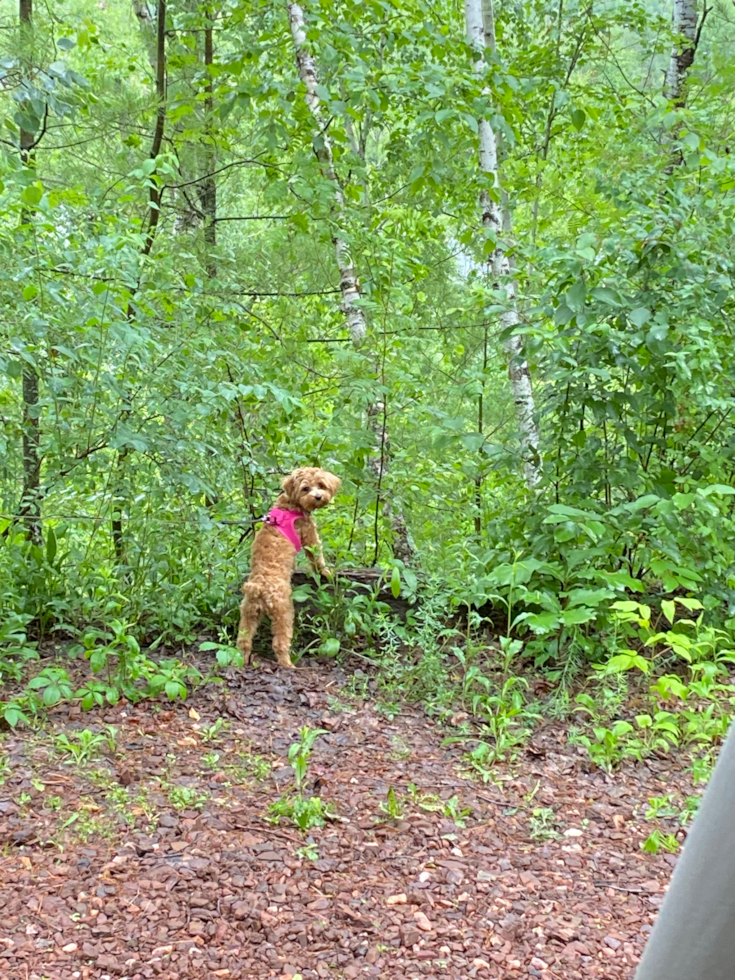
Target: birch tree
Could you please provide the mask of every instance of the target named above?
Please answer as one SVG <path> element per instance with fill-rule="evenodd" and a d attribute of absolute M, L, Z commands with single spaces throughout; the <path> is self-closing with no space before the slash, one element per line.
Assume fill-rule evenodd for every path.
<path fill-rule="evenodd" d="M 539 431 L 535 416 L 535 405 L 529 368 L 524 354 L 522 340 L 516 330 L 520 320 L 517 308 L 516 285 L 512 263 L 500 243 L 502 236 L 511 232 L 511 216 L 507 204 L 503 206 L 504 198 L 498 162 L 498 138 L 489 120 L 482 116 L 478 121 L 480 172 L 492 181 L 493 190 L 483 189 L 480 195 L 481 221 L 489 236 L 496 244 L 487 264 L 495 289 L 503 292 L 505 309 L 500 317 L 508 363 L 509 378 L 515 405 L 516 421 L 519 430 L 525 482 L 530 489 L 537 485 L 541 477 L 539 454 Z M 494 15 L 491 0 L 487 0 L 483 11 L 483 0 L 465 0 L 465 17 L 468 42 L 476 53 L 475 72 L 481 79 L 485 74 L 485 51 L 494 51 Z"/>
<path fill-rule="evenodd" d="M 39 382 L 39 374 L 35 363 L 24 362 L 22 374 L 22 405 L 23 488 L 19 513 L 25 520 L 30 538 L 37 544 L 41 543 L 40 502 L 41 495 L 40 482 L 41 458 L 40 453 Z M 21 48 L 27 53 L 29 62 L 28 69 L 31 73 L 33 13 L 32 0 L 19 0 L 19 14 L 21 38 Z M 37 141 L 33 133 L 21 125 L 20 134 L 20 158 L 23 169 L 35 169 L 34 151 Z M 21 225 L 26 228 L 32 220 L 30 213 L 24 209 L 21 215 Z"/>
<path fill-rule="evenodd" d="M 668 67 L 666 72 L 664 90 L 665 97 L 677 107 L 684 107 L 686 103 L 686 83 L 688 74 L 694 60 L 701 30 L 709 10 L 705 7 L 702 21 L 698 29 L 697 0 L 673 0 L 673 31 L 675 35 Z"/>
<path fill-rule="evenodd" d="M 297 2 L 289 2 L 287 6 L 296 59 L 300 77 L 306 88 L 306 103 L 317 125 L 321 138 L 315 149 L 324 176 L 333 184 L 338 227 L 334 237 L 335 255 L 340 277 L 340 288 L 342 299 L 342 307 L 353 343 L 358 347 L 363 341 L 367 332 L 366 316 L 358 304 L 360 293 L 359 284 L 344 232 L 344 199 L 335 169 L 331 141 L 327 131 L 327 120 L 323 118 L 320 100 L 317 93 L 318 75 L 315 59 L 307 49 L 304 11 Z"/>
<path fill-rule="evenodd" d="M 288 2 L 287 7 L 296 60 L 300 77 L 306 88 L 305 100 L 319 130 L 320 140 L 313 145 L 324 175 L 334 186 L 335 208 L 338 228 L 333 238 L 337 268 L 339 272 L 342 307 L 353 343 L 357 348 L 361 345 L 367 333 L 366 317 L 358 302 L 360 296 L 359 283 L 347 242 L 344 228 L 346 220 L 343 193 L 335 168 L 331 141 L 327 130 L 328 122 L 323 116 L 317 90 L 319 82 L 316 62 L 306 45 L 306 28 L 303 8 L 297 2 Z M 382 487 L 389 465 L 389 442 L 387 430 L 387 406 L 382 400 L 367 407 L 367 424 L 377 441 L 378 451 L 368 458 L 368 466 L 375 480 L 377 491 L 375 537 L 375 562 L 378 556 L 377 518 Z M 401 506 L 392 506 L 386 499 L 384 511 L 391 521 L 394 555 L 408 564 L 414 554 Z"/>

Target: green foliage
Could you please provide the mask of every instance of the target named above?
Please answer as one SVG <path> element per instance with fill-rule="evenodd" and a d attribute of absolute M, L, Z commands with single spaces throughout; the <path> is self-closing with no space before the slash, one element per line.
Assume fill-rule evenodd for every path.
<path fill-rule="evenodd" d="M 325 730 L 303 727 L 300 731 L 299 740 L 289 746 L 288 761 L 293 770 L 294 790 L 283 795 L 268 807 L 269 819 L 277 824 L 283 816 L 287 818 L 302 831 L 324 825 L 326 819 L 334 819 L 334 810 L 318 796 L 305 796 L 304 787 L 308 771 L 308 766 L 314 744 L 320 735 L 325 734 Z"/>
<path fill-rule="evenodd" d="M 380 802 L 380 810 L 386 815 L 388 819 L 395 822 L 403 818 L 403 809 L 399 798 L 391 784 L 388 789 L 385 801 Z"/>
<path fill-rule="evenodd" d="M 116 733 L 114 729 L 104 733 L 96 733 L 88 729 L 78 732 L 74 732 L 69 734 L 61 733 L 56 737 L 56 747 L 59 752 L 69 756 L 69 760 L 80 766 L 89 762 L 102 751 L 104 747 L 114 748 L 114 738 Z"/>
<path fill-rule="evenodd" d="M 319 797 L 305 797 L 298 794 L 288 796 L 283 796 L 269 806 L 268 811 L 269 815 L 268 819 L 277 824 L 282 817 L 289 819 L 297 828 L 304 832 L 315 827 L 320 827 L 324 825 L 327 819 L 333 817 L 333 812 L 329 805 Z"/>
<path fill-rule="evenodd" d="M 537 840 L 545 840 L 560 839 L 562 835 L 558 832 L 558 821 L 552 807 L 535 807 L 532 811 L 529 820 L 529 832 L 532 839 Z"/>
<path fill-rule="evenodd" d="M 221 733 L 229 727 L 228 723 L 221 718 L 217 718 L 210 726 L 202 726 L 199 732 L 202 741 L 207 744 L 217 741 Z"/>
<path fill-rule="evenodd" d="M 169 788 L 167 793 L 169 801 L 174 808 L 178 810 L 194 810 L 203 808 L 209 798 L 209 793 L 189 786 L 173 786 Z"/>
<path fill-rule="evenodd" d="M 204 64 L 207 9 L 168 3 L 165 50 L 167 91 L 161 114 L 153 81 L 150 18 L 136 19 L 133 4 L 112 3 L 102 19 L 90 0 L 62 0 L 19 29 L 15 8 L 0 12 L 0 116 L 6 137 L 0 147 L 0 683 L 7 687 L 0 713 L 11 726 L 31 722 L 59 700 L 78 698 L 85 710 L 143 697 L 184 698 L 201 677 L 177 653 L 209 630 L 220 638 L 200 645 L 222 667 L 242 666 L 233 645 L 238 584 L 247 566 L 251 527 L 273 502 L 284 471 L 318 461 L 343 475 L 343 492 L 319 520 L 334 566 L 382 565 L 392 596 L 420 602 L 398 623 L 376 590 L 317 589 L 314 624 L 298 633 L 295 654 L 361 655 L 381 668 L 374 685 L 381 710 L 392 716 L 405 698 L 424 701 L 439 718 L 470 714 L 457 737 L 477 736 L 469 760 L 484 777 L 517 750 L 535 718 L 525 675 L 539 673 L 568 693 L 595 668 L 605 677 L 640 673 L 658 689 L 647 711 L 597 720 L 586 736 L 605 767 L 676 744 L 713 744 L 724 731 L 735 618 L 735 418 L 732 407 L 735 222 L 735 166 L 730 150 L 733 26 L 722 5 L 713 5 L 696 53 L 696 99 L 681 109 L 666 103 L 659 86 L 673 38 L 658 6 L 640 2 L 554 9 L 536 0 L 498 6 L 496 51 L 479 79 L 457 4 L 314 2 L 303 4 L 328 133 L 318 130 L 303 96 L 283 4 L 227 2 L 217 13 L 213 64 Z M 531 494 L 522 484 L 521 441 L 507 374 L 508 290 L 494 288 L 483 263 L 497 248 L 512 255 L 520 336 L 537 400 L 541 483 Z M 504 185 L 514 228 L 496 239 L 478 217 L 478 197 L 488 181 L 475 167 L 480 119 L 489 119 L 501 139 Z M 368 331 L 361 347 L 351 344 L 340 302 L 334 240 L 343 241 L 358 274 Z M 34 677 L 28 673 L 40 642 L 72 634 L 77 641 Z M 93 675 L 74 691 L 66 655 L 86 657 Z M 416 548 L 410 563 L 397 546 L 402 519 Z M 342 203 L 323 160 L 327 135 Z M 160 117 L 165 138 L 152 141 Z"/>

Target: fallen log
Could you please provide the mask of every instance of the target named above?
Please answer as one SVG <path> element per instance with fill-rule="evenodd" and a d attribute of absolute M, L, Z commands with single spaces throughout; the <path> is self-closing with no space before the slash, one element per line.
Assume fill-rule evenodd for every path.
<path fill-rule="evenodd" d="M 370 595 L 376 600 L 389 606 L 393 614 L 405 619 L 408 610 L 415 602 L 402 596 L 394 597 L 390 587 L 390 573 L 380 568 L 339 569 L 333 579 L 317 579 L 308 569 L 295 569 L 292 578 L 292 589 L 298 589 L 300 593 L 308 592 L 308 598 L 296 602 L 296 607 L 302 618 L 310 619 L 318 612 L 317 593 L 319 589 L 336 598 L 350 599 L 360 595 Z M 249 571 L 245 571 L 243 581 L 247 578 Z M 240 592 L 240 587 L 236 586 L 236 591 Z"/>
<path fill-rule="evenodd" d="M 318 580 L 308 571 L 299 569 L 294 572 L 291 585 L 301 591 L 308 589 L 311 594 L 307 601 L 298 603 L 302 617 L 308 619 L 317 611 L 316 594 L 318 588 L 335 597 L 349 600 L 359 595 L 370 595 L 375 600 L 390 607 L 393 614 L 404 620 L 412 602 L 403 596 L 394 597 L 390 587 L 390 572 L 377 568 L 359 569 L 339 569 L 332 580 Z"/>

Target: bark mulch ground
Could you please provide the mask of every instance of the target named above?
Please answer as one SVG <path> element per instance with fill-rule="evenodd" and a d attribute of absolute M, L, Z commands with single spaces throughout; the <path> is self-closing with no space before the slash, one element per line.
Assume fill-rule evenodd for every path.
<path fill-rule="evenodd" d="M 494 782 L 483 783 L 467 773 L 461 746 L 442 747 L 443 731 L 419 709 L 407 709 L 390 721 L 371 704 L 338 699 L 346 678 L 339 668 L 277 672 L 266 667 L 202 688 L 184 704 L 122 704 L 99 714 L 59 708 L 42 734 L 8 733 L 2 743 L 6 758 L 0 795 L 0 977 L 16 980 L 166 977 L 439 978 L 631 978 L 675 862 L 671 854 L 646 855 L 639 847 L 652 828 L 642 817 L 650 797 L 691 793 L 688 778 L 675 758 L 627 766 L 610 780 L 568 745 L 564 724 L 544 723 L 513 763 L 494 767 Z M 335 806 L 340 819 L 306 835 L 290 825 L 267 822 L 268 806 L 293 784 L 287 751 L 304 725 L 327 729 L 314 748 L 308 784 Z M 82 764 L 72 764 L 57 735 L 116 726 L 115 751 L 95 745 Z"/>

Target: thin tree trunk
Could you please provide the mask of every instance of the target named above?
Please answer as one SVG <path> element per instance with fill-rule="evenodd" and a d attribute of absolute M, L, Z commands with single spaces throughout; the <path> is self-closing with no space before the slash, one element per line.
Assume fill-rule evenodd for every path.
<path fill-rule="evenodd" d="M 210 278 L 215 278 L 217 274 L 217 267 L 215 259 L 216 243 L 217 193 L 216 177 L 213 175 L 216 168 L 216 150 L 212 131 L 213 109 L 213 79 L 210 69 L 213 64 L 214 56 L 212 23 L 210 11 L 204 33 L 204 60 L 206 74 L 205 91 L 206 95 L 204 103 L 205 111 L 205 127 L 210 141 L 205 164 L 207 176 L 203 179 L 200 194 L 201 204 L 205 222 L 204 237 L 207 254 L 206 263 L 207 273 Z"/>
<path fill-rule="evenodd" d="M 39 376 L 36 367 L 24 363 L 22 378 L 22 440 L 23 462 L 23 486 L 19 512 L 25 523 L 29 536 L 34 543 L 40 544 L 42 540 L 40 513 L 41 492 L 40 487 L 40 422 L 38 405 L 39 399 Z M 33 13 L 32 0 L 19 0 L 19 15 L 22 38 L 21 46 L 31 48 L 32 19 Z M 20 134 L 20 156 L 23 168 L 33 169 L 34 165 L 34 135 L 22 128 Z M 30 223 L 30 214 L 24 209 L 21 213 L 21 223 L 24 227 Z"/>
<path fill-rule="evenodd" d="M 665 79 L 664 96 L 677 107 L 684 107 L 686 103 L 686 82 L 689 71 L 694 61 L 699 34 L 697 26 L 697 0 L 673 0 L 673 30 L 675 37 Z M 708 12 L 705 8 L 702 24 Z"/>
<path fill-rule="evenodd" d="M 505 292 L 505 310 L 501 315 L 501 325 L 505 336 L 504 345 L 508 359 L 509 375 L 515 406 L 517 424 L 519 429 L 525 481 L 529 488 L 535 487 L 542 476 L 539 458 L 539 431 L 535 416 L 535 406 L 530 374 L 521 338 L 515 331 L 520 321 L 517 309 L 516 286 L 512 265 L 505 251 L 497 245 L 488 264 L 495 288 Z M 495 242 L 499 242 L 503 233 L 509 234 L 511 230 L 510 212 L 501 206 L 502 192 L 498 161 L 498 144 L 496 134 L 487 118 L 480 118 L 478 122 L 480 171 L 492 179 L 495 194 L 484 189 L 479 196 L 483 226 L 490 231 Z M 483 0 L 465 0 L 466 29 L 469 43 L 478 55 L 474 69 L 480 78 L 485 72 L 485 49 L 492 50 L 494 43 L 494 28 L 492 3 L 486 0 L 483 11 Z"/>
<path fill-rule="evenodd" d="M 149 158 L 155 160 L 161 150 L 166 116 L 166 0 L 158 0 L 156 11 L 156 36 L 155 59 L 157 110 L 155 126 Z M 117 452 L 112 502 L 111 533 L 117 565 L 123 565 L 126 556 L 123 523 L 123 512 L 125 504 L 123 481 L 128 458 L 133 451 L 130 447 L 125 447 Z M 149 192 L 148 229 L 144 245 L 141 250 L 141 258 L 149 255 L 153 245 L 160 216 L 161 190 L 152 180 Z M 150 11 L 146 3 L 134 5 L 141 24 L 147 30 Z M 135 308 L 129 300 L 127 314 L 129 321 L 135 317 Z M 138 10 L 148 10 L 148 18 L 142 17 Z M 126 411 L 122 416 L 123 421 L 127 419 Z"/>
<path fill-rule="evenodd" d="M 323 117 L 317 92 L 318 76 L 315 60 L 306 48 L 306 34 L 303 8 L 297 3 L 288 1 L 287 8 L 299 74 L 307 90 L 306 103 L 316 122 L 319 130 L 319 140 L 315 142 L 315 151 L 324 175 L 333 183 L 338 221 L 338 228 L 333 239 L 337 265 L 340 276 L 340 289 L 342 297 L 342 307 L 353 343 L 358 347 L 363 341 L 367 332 L 367 324 L 363 310 L 357 305 L 360 295 L 359 283 L 345 238 L 344 229 L 339 227 L 344 224 L 344 199 L 334 166 L 332 149 L 327 130 L 327 122 Z"/>
<path fill-rule="evenodd" d="M 118 452 L 115 470 L 115 493 L 113 498 L 111 522 L 111 532 L 115 557 L 117 566 L 122 566 L 126 558 L 125 539 L 123 527 L 123 512 L 126 500 L 123 483 L 127 459 L 131 451 L 127 446 Z"/>
<path fill-rule="evenodd" d="M 337 266 L 339 271 L 342 306 L 353 343 L 358 348 L 364 340 L 367 332 L 367 322 L 364 312 L 357 304 L 360 294 L 359 283 L 345 237 L 345 213 L 343 193 L 335 170 L 332 148 L 317 92 L 318 74 L 316 62 L 307 49 L 304 11 L 297 2 L 287 2 L 287 8 L 299 74 L 306 88 L 306 103 L 319 129 L 319 139 L 314 141 L 314 148 L 324 176 L 333 184 L 338 227 L 333 239 Z M 375 536 L 375 562 L 379 553 L 378 521 L 383 483 L 389 464 L 386 405 L 381 401 L 367 406 L 367 423 L 376 440 L 378 451 L 369 457 L 368 466 L 374 476 L 376 485 Z M 391 521 L 394 555 L 407 564 L 412 560 L 413 552 L 405 520 L 400 507 L 386 498 L 384 502 L 384 511 Z"/>
<path fill-rule="evenodd" d="M 160 152 L 163 138 L 166 113 L 166 70 L 165 47 L 166 31 L 165 27 L 166 15 L 166 0 L 158 0 L 157 13 L 156 83 L 157 109 L 156 124 L 150 154 L 150 159 L 155 159 Z M 142 251 L 142 256 L 147 256 L 151 251 L 160 215 L 161 191 L 155 181 L 151 181 L 149 192 L 149 208 L 148 231 L 145 244 Z"/>
<path fill-rule="evenodd" d="M 475 511 L 474 524 L 476 537 L 480 538 L 482 531 L 482 492 L 483 476 L 482 472 L 483 456 L 483 446 L 481 445 L 478 450 L 479 459 L 478 464 L 478 472 L 475 479 Z M 488 329 L 486 323 L 484 327 L 483 347 L 482 383 L 477 402 L 477 416 L 478 432 L 483 436 L 484 426 L 484 392 L 488 358 Z"/>

